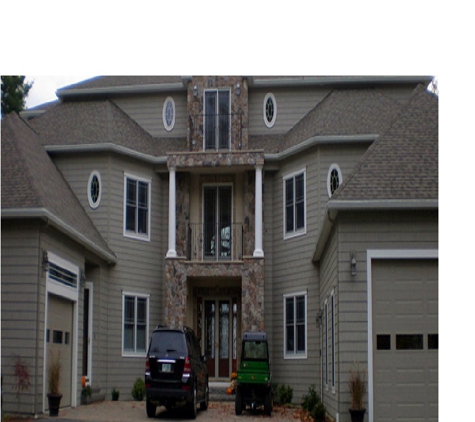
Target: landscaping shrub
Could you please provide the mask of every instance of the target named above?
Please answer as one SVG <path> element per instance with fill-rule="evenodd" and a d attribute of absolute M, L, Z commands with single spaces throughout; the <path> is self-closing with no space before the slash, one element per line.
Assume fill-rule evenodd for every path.
<path fill-rule="evenodd" d="M 305 411 L 309 412 L 310 416 L 317 422 L 324 422 L 325 420 L 326 409 L 321 400 L 321 398 L 315 389 L 314 385 L 311 385 L 308 390 L 307 394 L 303 396 L 302 403 L 302 407 Z"/>
<path fill-rule="evenodd" d="M 144 399 L 145 393 L 145 384 L 143 379 L 141 378 L 137 378 L 134 384 L 134 386 L 131 393 L 134 399 L 138 401 L 142 401 Z"/>
<path fill-rule="evenodd" d="M 291 404 L 293 396 L 293 388 L 289 386 L 283 384 L 279 387 L 278 391 L 279 399 L 280 404 Z"/>

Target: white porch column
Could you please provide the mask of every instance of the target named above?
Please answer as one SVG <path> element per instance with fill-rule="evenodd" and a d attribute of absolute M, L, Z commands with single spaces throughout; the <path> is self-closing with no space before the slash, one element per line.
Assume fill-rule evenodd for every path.
<path fill-rule="evenodd" d="M 169 170 L 169 225 L 168 229 L 169 233 L 168 240 L 168 251 L 166 257 L 171 258 L 177 257 L 176 248 L 176 169 L 172 167 Z"/>
<path fill-rule="evenodd" d="M 262 171 L 263 165 L 256 165 L 255 188 L 255 249 L 253 255 L 255 257 L 264 257 L 264 253 L 262 247 L 263 218 L 262 215 Z"/>

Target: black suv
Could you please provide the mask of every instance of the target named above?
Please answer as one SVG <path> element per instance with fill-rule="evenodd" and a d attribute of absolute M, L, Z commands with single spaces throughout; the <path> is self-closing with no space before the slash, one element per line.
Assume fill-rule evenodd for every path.
<path fill-rule="evenodd" d="M 159 326 L 153 331 L 146 359 L 145 384 L 146 392 L 146 410 L 148 418 L 154 418 L 156 411 L 156 407 L 162 405 L 168 410 L 173 409 L 176 405 L 185 404 L 188 412 L 192 419 L 196 418 L 197 412 L 197 403 L 200 402 L 200 409 L 207 410 L 209 401 L 209 393 L 208 374 L 205 357 L 201 355 L 200 345 L 192 329 L 185 327 L 181 329 L 173 329 Z"/>

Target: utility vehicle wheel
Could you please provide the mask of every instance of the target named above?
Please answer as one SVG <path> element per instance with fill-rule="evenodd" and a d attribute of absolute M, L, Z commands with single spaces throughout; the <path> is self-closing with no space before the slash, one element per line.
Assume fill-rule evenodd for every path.
<path fill-rule="evenodd" d="M 149 399 L 146 399 L 146 409 L 147 417 L 150 418 L 154 418 L 156 413 L 156 405 L 152 404 Z"/>
<path fill-rule="evenodd" d="M 243 403 L 242 394 L 240 390 L 239 389 L 236 391 L 235 400 L 235 414 L 239 416 L 242 415 L 242 408 Z"/>

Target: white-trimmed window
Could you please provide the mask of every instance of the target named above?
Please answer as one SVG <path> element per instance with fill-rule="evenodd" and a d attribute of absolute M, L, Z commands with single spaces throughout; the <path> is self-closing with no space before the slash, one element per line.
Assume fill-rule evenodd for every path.
<path fill-rule="evenodd" d="M 284 198 L 284 238 L 291 237 L 295 235 L 304 234 L 306 231 L 306 170 L 301 170 L 301 171 L 285 176 L 283 180 Z"/>
<path fill-rule="evenodd" d="M 331 325 L 331 382 L 332 392 L 335 392 L 335 355 L 336 357 L 335 350 L 335 307 L 334 294 L 334 290 L 332 290 L 330 298 Z"/>
<path fill-rule="evenodd" d="M 269 128 L 273 127 L 275 123 L 277 115 L 277 106 L 275 96 L 271 93 L 267 93 L 264 99 L 263 106 L 263 116 L 265 125 Z"/>
<path fill-rule="evenodd" d="M 284 295 L 284 358 L 307 358 L 307 292 L 300 292 L 298 293 Z"/>
<path fill-rule="evenodd" d="M 172 97 L 167 97 L 164 102 L 162 114 L 162 116 L 164 127 L 167 131 L 169 131 L 173 130 L 175 123 L 175 103 Z"/>
<path fill-rule="evenodd" d="M 89 177 L 87 191 L 88 201 L 91 208 L 96 209 L 99 205 L 101 200 L 102 190 L 101 177 L 99 171 L 93 170 Z"/>
<path fill-rule="evenodd" d="M 324 385 L 328 390 L 328 378 L 329 380 L 328 373 L 328 331 L 328 300 L 325 300 L 324 306 L 323 317 L 323 346 L 324 368 Z"/>
<path fill-rule="evenodd" d="M 230 114 L 231 107 L 230 102 L 230 89 L 220 89 L 218 90 L 205 90 L 204 95 L 204 149 L 208 150 L 212 149 L 217 150 L 230 148 L 230 133 L 231 129 Z"/>
<path fill-rule="evenodd" d="M 146 354 L 149 326 L 149 295 L 124 292 L 122 294 L 122 339 L 122 352 L 123 356 L 143 356 Z"/>
<path fill-rule="evenodd" d="M 343 181 L 342 174 L 340 168 L 337 164 L 332 164 L 329 169 L 327 176 L 327 191 L 329 198 L 331 198 L 335 191 L 336 191 Z"/>
<path fill-rule="evenodd" d="M 150 240 L 150 218 L 151 188 L 151 180 L 125 173 L 124 176 L 124 236 L 131 237 L 143 240 Z"/>

